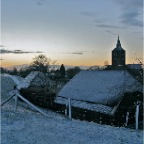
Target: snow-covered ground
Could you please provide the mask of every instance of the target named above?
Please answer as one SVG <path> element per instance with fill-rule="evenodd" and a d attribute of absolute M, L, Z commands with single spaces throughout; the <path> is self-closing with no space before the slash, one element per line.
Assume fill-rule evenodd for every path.
<path fill-rule="evenodd" d="M 14 113 L 14 99 L 12 99 L 1 108 L 1 143 L 4 144 L 143 144 L 143 132 L 138 130 L 138 131 L 133 130 L 124 128 L 117 128 L 109 126 L 101 125 L 92 122 L 88 122 L 76 120 L 69 120 L 63 116 L 49 110 L 42 109 L 49 115 L 49 118 L 39 113 L 32 109 L 23 102 L 19 102 L 17 111 Z M 3 84 L 3 89 L 7 88 L 7 90 L 3 90 L 2 97 L 0 98 L 8 97 L 7 93 L 10 88 L 10 83 L 4 83 L 4 82 L 7 77 L 3 77 L 3 82 L 5 85 L 5 88 Z"/>

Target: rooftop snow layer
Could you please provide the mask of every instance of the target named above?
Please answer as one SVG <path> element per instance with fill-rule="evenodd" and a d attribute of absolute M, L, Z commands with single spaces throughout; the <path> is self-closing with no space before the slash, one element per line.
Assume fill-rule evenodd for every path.
<path fill-rule="evenodd" d="M 141 91 L 142 89 L 142 85 L 135 80 L 127 71 L 119 70 L 111 70 L 107 71 L 82 71 L 79 73 L 69 82 L 62 88 L 58 94 L 58 96 L 66 97 L 67 98 L 69 97 L 74 100 L 79 100 L 97 103 L 97 104 L 110 105 L 116 104 L 117 102 L 121 97 L 124 92 L 126 92 Z"/>
<path fill-rule="evenodd" d="M 106 106 L 101 104 L 97 104 L 81 101 L 75 100 L 71 100 L 71 104 L 73 107 L 85 109 L 98 112 L 107 114 L 111 115 L 113 108 L 113 107 Z M 68 104 L 68 99 L 60 97 L 58 97 L 55 102 L 61 104 Z"/>
<path fill-rule="evenodd" d="M 20 85 L 19 84 L 17 88 L 19 89 L 24 88 L 28 88 L 33 80 L 40 72 L 36 71 L 34 71 L 30 73 L 27 77 L 23 79 L 22 83 Z"/>
<path fill-rule="evenodd" d="M 23 78 L 21 77 L 14 76 L 6 74 L 2 74 L 0 75 L 1 77 L 1 88 L 0 86 L 1 92 L 1 102 L 5 101 L 9 96 L 9 92 L 13 90 L 14 88 L 14 86 L 18 85 L 21 81 Z"/>
<path fill-rule="evenodd" d="M 22 77 L 18 76 L 11 75 L 7 74 L 3 74 L 0 76 L 9 77 L 13 80 L 16 85 L 19 85 L 23 79 Z"/>

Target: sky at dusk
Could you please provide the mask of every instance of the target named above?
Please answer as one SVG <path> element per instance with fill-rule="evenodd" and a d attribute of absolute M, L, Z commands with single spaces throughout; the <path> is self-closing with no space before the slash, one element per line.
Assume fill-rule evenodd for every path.
<path fill-rule="evenodd" d="M 126 50 L 126 63 L 136 63 L 136 58 L 143 58 L 143 0 L 1 0 L 1 34 L 0 49 L 4 49 L 1 52 L 1 66 L 5 67 L 24 64 L 29 64 L 35 56 L 39 55 L 41 52 L 53 60 L 57 60 L 57 63 L 61 65 L 62 63 L 65 65 L 82 66 L 103 65 L 106 60 L 111 64 L 111 52 L 116 46 L 117 39 L 119 34 L 122 47 Z M 20 53 L 16 53 L 16 51 L 20 51 Z"/>

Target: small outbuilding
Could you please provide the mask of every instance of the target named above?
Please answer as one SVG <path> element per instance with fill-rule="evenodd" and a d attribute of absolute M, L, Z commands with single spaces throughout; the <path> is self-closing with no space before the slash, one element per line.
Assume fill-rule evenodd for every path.
<path fill-rule="evenodd" d="M 25 78 L 23 80 L 17 87 L 17 89 L 21 90 L 20 91 L 20 94 L 33 103 L 40 106 L 44 107 L 48 107 L 52 105 L 53 101 L 55 98 L 55 94 L 51 89 L 51 83 L 52 83 L 48 76 L 47 76 L 43 73 L 38 71 L 34 71 L 32 72 Z"/>
<path fill-rule="evenodd" d="M 73 108 L 80 108 L 80 109 L 92 111 L 105 114 L 108 115 L 114 115 L 117 109 L 117 108 L 123 97 L 124 93 L 129 92 L 133 92 L 138 91 L 142 92 L 142 86 L 138 81 L 134 79 L 132 75 L 130 74 L 125 70 L 103 70 L 99 71 L 81 71 L 63 87 L 58 94 L 55 101 L 58 104 L 63 105 L 67 105 L 68 103 L 68 98 L 72 99 L 71 100 L 71 104 Z"/>

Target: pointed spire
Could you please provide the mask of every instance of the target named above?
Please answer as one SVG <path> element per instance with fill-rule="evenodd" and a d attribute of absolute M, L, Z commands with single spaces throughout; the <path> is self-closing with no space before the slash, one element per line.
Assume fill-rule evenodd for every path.
<path fill-rule="evenodd" d="M 118 34 L 118 38 L 116 47 L 119 48 L 121 47 L 121 44 L 119 39 L 119 35 Z"/>

